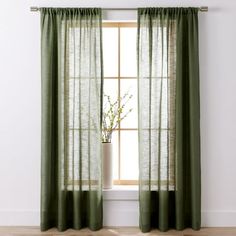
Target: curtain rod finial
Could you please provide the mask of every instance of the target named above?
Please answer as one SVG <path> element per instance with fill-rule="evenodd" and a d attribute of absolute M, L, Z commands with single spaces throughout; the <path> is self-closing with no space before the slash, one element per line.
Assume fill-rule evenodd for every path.
<path fill-rule="evenodd" d="M 39 11 L 39 8 L 35 6 L 31 6 L 33 7 L 30 7 L 30 11 Z"/>
<path fill-rule="evenodd" d="M 201 6 L 200 9 L 200 11 L 204 12 L 208 12 L 208 6 Z"/>

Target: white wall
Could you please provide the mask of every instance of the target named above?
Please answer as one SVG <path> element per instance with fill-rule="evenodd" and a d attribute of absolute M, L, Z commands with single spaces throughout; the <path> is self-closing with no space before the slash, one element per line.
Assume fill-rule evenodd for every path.
<path fill-rule="evenodd" d="M 33 13 L 29 11 L 30 6 L 58 6 L 62 7 L 71 6 L 132 7 L 143 6 L 157 6 L 157 1 L 153 0 L 121 0 L 117 1 L 99 0 L 90 0 L 86 1 L 78 0 L 53 0 L 49 1 L 43 0 L 32 1 L 22 0 L 1 0 L 0 5 L 0 225 L 39 225 L 40 189 L 40 24 L 39 13 Z M 158 0 L 158 6 L 192 6 L 209 5 L 209 13 L 200 13 L 200 55 L 201 77 L 201 126 L 202 148 L 202 213 L 204 226 L 236 226 L 236 115 L 236 80 L 235 76 L 236 62 L 236 0 L 201 0 L 197 1 L 191 0 Z M 116 220 L 117 224 L 125 222 L 131 225 L 136 225 L 138 220 L 136 193 L 130 193 L 134 198 L 127 201 L 122 197 L 116 201 L 110 199 L 105 202 L 105 221 L 107 225 L 114 225 L 114 222 L 110 222 L 108 213 L 119 210 L 117 216 L 121 221 Z M 135 20 L 135 12 L 107 12 L 106 18 L 115 20 Z"/>

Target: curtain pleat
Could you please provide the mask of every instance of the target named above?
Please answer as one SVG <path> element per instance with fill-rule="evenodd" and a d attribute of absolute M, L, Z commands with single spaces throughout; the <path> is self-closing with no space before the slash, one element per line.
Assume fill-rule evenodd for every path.
<path fill-rule="evenodd" d="M 138 10 L 138 39 L 137 43 L 138 63 L 138 84 L 139 134 L 139 155 L 140 177 L 139 191 L 140 201 L 140 227 L 143 232 L 147 232 L 152 228 L 159 228 L 162 232 L 171 228 L 175 228 L 179 230 L 189 227 L 200 229 L 200 213 L 201 207 L 200 203 L 201 193 L 200 168 L 200 119 L 199 86 L 198 29 L 198 8 L 143 8 Z"/>
<path fill-rule="evenodd" d="M 101 9 L 49 8 L 42 8 L 41 13 L 41 37 L 42 105 L 42 135 L 41 188 L 41 230 L 46 230 L 52 227 L 56 227 L 61 231 L 71 228 L 77 229 L 88 227 L 93 230 L 99 230 L 102 226 L 102 218 L 101 148 L 102 87 L 103 83 L 102 56 Z"/>

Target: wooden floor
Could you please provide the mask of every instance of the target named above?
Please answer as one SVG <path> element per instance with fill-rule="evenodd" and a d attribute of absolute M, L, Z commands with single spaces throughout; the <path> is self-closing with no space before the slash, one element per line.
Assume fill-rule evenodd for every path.
<path fill-rule="evenodd" d="M 16 236 L 14 235 L 21 236 L 41 236 L 39 235 L 48 236 L 59 236 L 63 235 L 70 236 L 75 236 L 79 235 L 84 236 L 91 236 L 95 235 L 102 236 L 117 236 L 144 235 L 148 236 L 152 235 L 173 236 L 236 236 L 236 228 L 203 228 L 199 231 L 194 231 L 190 229 L 187 229 L 183 231 L 179 231 L 171 230 L 167 232 L 161 232 L 154 230 L 149 233 L 141 233 L 139 229 L 137 228 L 105 228 L 101 230 L 94 232 L 87 229 L 79 230 L 80 231 L 72 230 L 68 230 L 64 232 L 59 232 L 55 229 L 51 229 L 45 232 L 40 232 L 39 227 L 0 227 L 0 236 Z"/>

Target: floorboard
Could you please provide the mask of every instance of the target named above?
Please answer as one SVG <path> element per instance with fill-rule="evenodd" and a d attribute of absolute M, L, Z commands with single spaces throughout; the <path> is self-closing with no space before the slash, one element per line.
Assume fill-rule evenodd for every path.
<path fill-rule="evenodd" d="M 149 233 L 141 233 L 139 229 L 137 228 L 121 227 L 123 228 L 104 228 L 100 230 L 95 232 L 88 229 L 83 229 L 78 231 L 70 229 L 66 231 L 62 232 L 57 231 L 57 229 L 51 229 L 45 232 L 40 232 L 39 227 L 0 227 L 0 236 L 41 236 L 39 235 L 48 236 L 59 236 L 63 235 L 70 236 L 79 236 L 77 235 L 86 236 L 94 236 L 92 235 L 101 236 L 126 236 L 135 235 L 139 236 L 143 235 L 148 236 L 160 235 L 165 236 L 236 236 L 236 228 L 203 228 L 199 231 L 194 231 L 190 229 L 187 229 L 183 231 L 170 230 L 166 232 L 161 232 L 157 230 L 154 230 Z"/>

